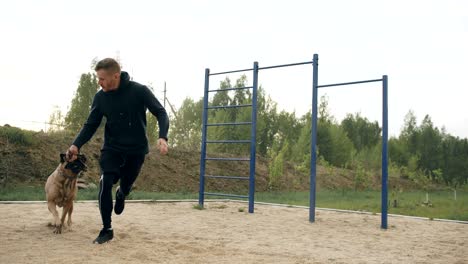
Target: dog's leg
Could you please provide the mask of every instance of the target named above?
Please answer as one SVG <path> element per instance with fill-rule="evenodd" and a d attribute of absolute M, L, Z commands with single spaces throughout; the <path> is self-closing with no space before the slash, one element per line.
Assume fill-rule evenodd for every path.
<path fill-rule="evenodd" d="M 73 202 L 72 202 L 68 211 L 68 216 L 67 225 L 70 231 L 72 230 L 72 224 L 71 215 L 73 211 L 74 206 Z"/>
<path fill-rule="evenodd" d="M 53 221 L 52 225 L 56 227 L 56 226 L 60 224 L 59 219 L 59 217 L 58 212 L 56 208 L 56 204 L 52 201 L 48 201 L 47 203 L 49 211 L 52 213 L 53 217 Z"/>
<path fill-rule="evenodd" d="M 59 225 L 54 232 L 57 234 L 60 234 L 64 225 L 65 219 L 68 212 L 70 208 L 70 205 L 64 205 L 63 208 L 62 215 L 60 220 L 60 224 Z"/>

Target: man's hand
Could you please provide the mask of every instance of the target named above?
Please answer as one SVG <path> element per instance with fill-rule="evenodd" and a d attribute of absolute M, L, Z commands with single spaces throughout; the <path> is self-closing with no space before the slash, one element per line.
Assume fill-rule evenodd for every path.
<path fill-rule="evenodd" d="M 67 157 L 68 161 L 73 161 L 77 159 L 77 156 L 79 152 L 78 147 L 74 145 L 73 145 L 67 150 L 66 155 L 66 159 Z"/>
<path fill-rule="evenodd" d="M 166 155 L 168 152 L 168 146 L 167 141 L 163 138 L 159 138 L 157 142 L 157 147 L 159 150 L 161 155 Z"/>

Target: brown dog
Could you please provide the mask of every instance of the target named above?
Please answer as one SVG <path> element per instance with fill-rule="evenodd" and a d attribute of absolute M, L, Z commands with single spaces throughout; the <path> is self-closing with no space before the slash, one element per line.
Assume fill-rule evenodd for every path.
<path fill-rule="evenodd" d="M 53 173 L 49 176 L 45 185 L 46 198 L 49 211 L 53 214 L 54 221 L 51 225 L 55 226 L 54 233 L 59 235 L 62 231 L 66 215 L 68 212 L 68 219 L 67 224 L 70 229 L 72 223 L 71 216 L 73 209 L 73 203 L 77 194 L 77 178 L 82 171 L 86 171 L 86 156 L 79 154 L 77 159 L 71 162 L 66 158 L 66 154 L 60 154 L 60 164 Z M 62 216 L 60 220 L 56 206 L 63 207 Z"/>

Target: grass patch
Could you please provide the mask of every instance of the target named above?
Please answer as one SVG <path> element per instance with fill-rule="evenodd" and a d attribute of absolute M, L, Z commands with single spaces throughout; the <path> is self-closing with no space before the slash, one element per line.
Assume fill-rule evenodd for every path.
<path fill-rule="evenodd" d="M 30 146 L 36 143 L 36 141 L 34 138 L 34 134 L 37 132 L 25 130 L 16 127 L 6 126 L 0 126 L 0 137 L 7 139 L 9 143 L 25 146 Z"/>
<path fill-rule="evenodd" d="M 434 219 L 439 218 L 468 221 L 468 191 L 459 191 L 457 195 L 457 200 L 453 200 L 453 193 L 449 191 L 430 192 L 430 199 L 432 206 L 424 206 L 425 196 L 425 192 L 421 191 L 406 191 L 398 194 L 398 207 L 394 208 L 391 199 L 389 202 L 389 213 L 425 217 Z M 317 192 L 317 207 L 341 209 L 361 211 L 368 211 L 374 213 L 380 213 L 380 203 L 381 195 L 379 191 L 358 191 L 360 192 L 351 191 L 321 190 Z M 37 187 L 20 186 L 9 188 L 0 188 L 0 201 L 45 201 L 45 193 L 43 187 Z M 261 193 L 256 193 L 256 201 L 263 202 L 278 203 L 288 205 L 298 205 L 309 206 L 309 192 L 263 192 Z M 135 190 L 127 199 L 140 200 L 164 200 L 197 199 L 198 193 L 166 193 L 141 191 Z M 98 189 L 89 189 L 87 190 L 79 190 L 77 200 L 97 200 L 98 193 Z M 244 212 L 245 208 L 239 208 L 238 212 Z"/>
<path fill-rule="evenodd" d="M 198 205 L 193 205 L 192 208 L 198 210 L 204 210 L 204 207 L 202 205 L 196 204 Z"/>
<path fill-rule="evenodd" d="M 425 192 L 421 191 L 407 191 L 399 194 L 398 201 L 398 207 L 394 208 L 389 197 L 388 213 L 433 218 L 439 218 L 468 221 L 468 192 L 458 192 L 458 196 L 456 202 L 453 198 L 453 193 L 449 191 L 430 192 L 430 199 L 432 206 L 428 206 L 424 205 L 425 197 Z M 378 191 L 346 191 L 322 190 L 317 193 L 316 202 L 318 207 L 341 209 L 372 212 L 377 213 L 381 211 L 381 193 Z M 277 193 L 256 193 L 256 201 L 279 203 L 287 205 L 291 204 L 309 206 L 309 192 L 279 192 Z"/>
<path fill-rule="evenodd" d="M 228 207 L 224 204 L 221 205 L 217 206 L 213 206 L 210 208 L 217 209 L 224 209 Z"/>

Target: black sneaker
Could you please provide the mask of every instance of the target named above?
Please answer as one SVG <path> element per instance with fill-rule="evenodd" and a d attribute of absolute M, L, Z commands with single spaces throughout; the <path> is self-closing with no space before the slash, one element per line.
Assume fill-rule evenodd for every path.
<path fill-rule="evenodd" d="M 95 244 L 102 244 L 108 242 L 113 239 L 113 229 L 107 229 L 103 228 L 100 232 L 98 236 L 93 242 Z"/>
<path fill-rule="evenodd" d="M 116 200 L 114 208 L 114 212 L 118 215 L 119 215 L 123 212 L 125 205 L 125 195 L 121 192 L 120 191 L 120 185 L 116 190 L 116 196 L 115 194 Z"/>

